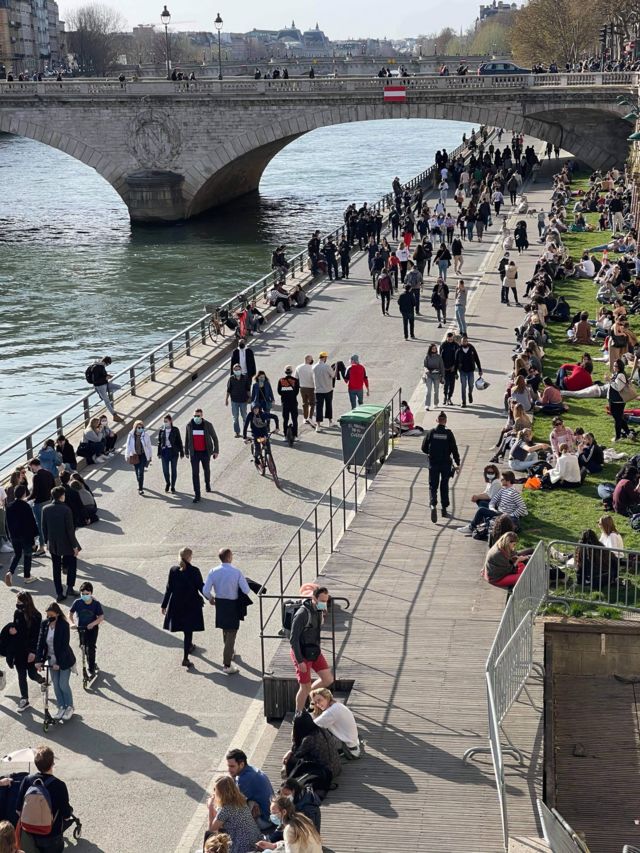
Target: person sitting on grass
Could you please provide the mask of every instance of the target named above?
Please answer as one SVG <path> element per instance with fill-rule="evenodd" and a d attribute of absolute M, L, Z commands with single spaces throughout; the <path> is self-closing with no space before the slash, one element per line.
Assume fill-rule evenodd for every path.
<path fill-rule="evenodd" d="M 549 450 L 549 445 L 545 443 L 531 443 L 532 439 L 532 433 L 531 429 L 523 429 L 517 435 L 516 441 L 510 449 L 509 460 L 509 466 L 512 471 L 519 472 L 528 472 L 530 468 L 539 461 L 538 451 L 545 451 Z"/>
<path fill-rule="evenodd" d="M 502 535 L 489 549 L 485 558 L 482 575 L 492 585 L 500 588 L 513 589 L 526 565 L 526 561 L 518 558 L 517 551 L 517 532 L 509 532 Z"/>
<path fill-rule="evenodd" d="M 523 406 L 519 403 L 514 403 L 507 406 L 508 410 L 507 422 L 501 433 L 496 446 L 498 450 L 494 456 L 490 460 L 491 463 L 496 463 L 502 460 L 515 441 L 517 435 L 520 430 L 532 427 L 532 417 L 525 412 Z"/>
<path fill-rule="evenodd" d="M 598 521 L 598 525 L 601 531 L 599 539 L 600 544 L 609 549 L 619 558 L 624 557 L 624 541 L 617 529 L 613 518 L 609 515 L 603 515 Z"/>
<path fill-rule="evenodd" d="M 504 513 L 510 517 L 516 529 L 519 525 L 519 519 L 524 517 L 528 514 L 528 510 L 521 495 L 515 488 L 515 476 L 512 471 L 503 471 L 501 475 L 501 487 L 498 491 L 490 500 L 488 507 L 479 507 L 470 523 L 459 528 L 457 531 L 471 537 L 478 526 Z"/>
<path fill-rule="evenodd" d="M 534 401 L 534 412 L 545 415 L 556 413 L 560 410 L 568 411 L 568 406 L 563 403 L 561 390 L 555 386 L 551 378 L 547 376 L 543 378 L 544 389 L 540 399 Z"/>
<path fill-rule="evenodd" d="M 569 338 L 569 341 L 574 344 L 582 346 L 587 345 L 591 345 L 597 342 L 591 337 L 591 325 L 589 322 L 589 316 L 587 311 L 583 311 L 580 316 L 580 320 L 572 327 L 572 333 Z"/>
<path fill-rule="evenodd" d="M 603 546 L 594 531 L 586 528 L 581 534 L 574 552 L 573 561 L 573 566 L 576 571 L 576 580 L 579 587 L 586 592 L 595 592 L 606 591 L 612 583 L 615 584 L 617 577 L 617 559 L 613 551 Z"/>
<path fill-rule="evenodd" d="M 554 468 L 547 469 L 542 478 L 542 489 L 563 488 L 578 488 L 581 484 L 581 473 L 578 458 L 574 453 L 569 452 L 569 447 L 565 442 L 559 445 L 559 452 Z"/>
<path fill-rule="evenodd" d="M 589 432 L 584 435 L 580 449 L 578 459 L 582 475 L 600 473 L 604 465 L 604 456 L 603 449 L 596 441 L 593 433 Z"/>
<path fill-rule="evenodd" d="M 553 453 L 556 458 L 559 456 L 560 446 L 563 443 L 567 445 L 570 452 L 573 453 L 576 449 L 576 442 L 574 433 L 569 427 L 565 426 L 562 417 L 558 416 L 553 419 L 552 424 L 553 428 L 549 436 L 549 441 Z"/>
<path fill-rule="evenodd" d="M 585 389 L 593 385 L 592 372 L 593 374 L 593 362 L 590 353 L 584 353 L 580 362 L 575 364 L 566 363 L 562 365 L 557 372 L 556 377 L 556 384 L 561 390 L 573 392 Z"/>
<path fill-rule="evenodd" d="M 611 498 L 613 509 L 618 514 L 629 517 L 640 511 L 640 496 L 638 485 L 639 474 L 636 466 L 628 465 L 624 476 L 620 477 L 616 484 Z"/>

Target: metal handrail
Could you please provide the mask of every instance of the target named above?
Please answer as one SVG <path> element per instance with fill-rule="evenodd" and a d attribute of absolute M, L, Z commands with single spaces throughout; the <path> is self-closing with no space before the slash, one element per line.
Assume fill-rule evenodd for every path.
<path fill-rule="evenodd" d="M 369 488 L 369 481 L 376 475 L 378 461 L 383 461 L 385 443 L 389 446 L 395 431 L 394 425 L 396 416 L 400 411 L 402 392 L 400 387 L 383 407 L 384 422 L 382 431 L 362 460 L 358 461 L 370 438 L 371 432 L 380 429 L 376 418 L 366 429 L 352 453 L 326 490 L 318 499 L 283 549 L 261 585 L 264 589 L 277 575 L 279 587 L 278 599 L 284 597 L 296 579 L 301 587 L 304 581 L 304 565 L 310 557 L 313 562 L 313 578 L 317 577 L 320 571 L 320 539 L 329 532 L 329 553 L 333 553 L 340 535 L 348 528 L 348 517 L 359 509 L 359 490 L 364 487 L 365 495 Z M 264 642 L 267 637 L 264 632 L 274 615 L 279 609 L 276 602 L 265 617 L 261 606 L 261 650 L 262 672 L 266 672 Z M 305 530 L 310 527 L 312 531 L 310 544 L 303 553 L 303 538 Z M 285 562 L 291 550 L 293 554 L 293 570 L 285 574 Z M 319 523 L 319 513 L 322 508 L 329 509 L 325 523 Z M 352 483 L 347 487 L 347 476 L 352 476 Z M 353 492 L 353 501 L 349 500 Z"/>
<path fill-rule="evenodd" d="M 208 312 L 182 330 L 160 344 L 113 376 L 113 382 L 126 377 L 127 381 L 113 399 L 118 400 L 127 395 L 136 396 L 137 385 L 150 378 L 154 381 L 156 372 L 166 366 L 174 368 L 175 359 L 184 352 L 189 355 L 196 338 L 203 344 L 207 344 L 207 327 L 212 315 Z M 100 407 L 103 402 L 94 390 L 76 398 L 64 408 L 42 422 L 34 429 L 0 449 L 0 476 L 7 476 L 11 468 L 18 463 L 34 457 L 34 441 L 42 442 L 55 437 L 65 429 L 78 429 L 81 424 L 88 425 L 91 417 L 91 408 L 96 402 Z M 218 309 L 232 312 L 253 300 L 266 295 L 269 288 L 282 274 L 278 271 L 273 270 L 222 303 Z M 306 249 L 289 259 L 289 268 L 285 276 L 295 280 L 297 270 L 302 276 L 309 254 Z M 403 185 L 403 189 L 412 189 L 424 183 L 433 176 L 436 166 L 432 165 Z M 388 212 L 393 202 L 393 194 L 387 193 L 369 207 L 374 211 Z M 346 227 L 344 223 L 324 236 L 336 239 L 345 233 Z M 455 161 L 467 148 L 466 141 L 451 152 L 450 159 Z M 65 423 L 64 416 L 74 409 L 81 409 L 82 413 Z M 23 450 L 5 462 L 5 457 L 20 445 Z"/>

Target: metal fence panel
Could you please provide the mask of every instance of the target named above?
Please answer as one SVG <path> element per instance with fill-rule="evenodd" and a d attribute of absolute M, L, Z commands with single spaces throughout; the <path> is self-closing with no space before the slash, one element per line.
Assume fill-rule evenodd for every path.
<path fill-rule="evenodd" d="M 543 829 L 544 836 L 551 849 L 552 853 L 589 853 L 589 849 L 570 826 L 555 809 L 550 810 L 542 800 L 538 799 L 537 806 Z"/>

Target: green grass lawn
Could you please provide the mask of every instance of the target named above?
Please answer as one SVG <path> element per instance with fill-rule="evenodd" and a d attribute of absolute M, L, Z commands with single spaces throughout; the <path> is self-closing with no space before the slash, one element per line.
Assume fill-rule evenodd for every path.
<path fill-rule="evenodd" d="M 601 474 L 588 476 L 579 490 L 523 491 L 530 515 L 523 521 L 522 544 L 528 546 L 535 545 L 540 538 L 547 540 L 556 539 L 576 540 L 584 529 L 589 527 L 598 533 L 597 520 L 603 513 L 602 504 L 596 493 L 598 483 L 612 480 L 623 461 L 606 466 Z M 606 412 L 606 400 L 565 398 L 570 410 L 564 415 L 565 424 L 574 429 L 580 425 L 587 432 L 592 432 L 600 444 L 632 455 L 640 450 L 640 442 L 623 440 L 613 446 L 611 440 L 615 433 L 612 419 Z M 552 323 L 548 328 L 554 344 L 545 347 L 544 374 L 553 378 L 561 364 L 578 361 L 584 349 L 567 343 L 565 328 L 562 324 Z M 573 315 L 577 310 L 588 310 L 590 318 L 595 318 L 599 306 L 595 298 L 597 287 L 590 280 L 570 280 L 555 282 L 555 292 L 566 297 Z M 563 233 L 563 242 L 574 259 L 579 259 L 583 250 L 604 243 L 609 237 L 609 232 Z M 633 531 L 625 518 L 616 515 L 615 520 L 627 548 L 640 549 L 640 532 Z M 550 417 L 536 416 L 534 423 L 534 440 L 547 442 L 552 425 Z M 594 379 L 604 381 L 608 363 L 594 362 Z M 640 334 L 640 319 L 635 315 L 630 317 L 631 327 L 636 334 Z M 586 188 L 588 181 L 584 178 L 574 181 L 573 188 Z M 598 346 L 591 346 L 592 354 L 595 359 L 602 355 Z M 588 221 L 597 224 L 598 214 L 587 214 Z"/>

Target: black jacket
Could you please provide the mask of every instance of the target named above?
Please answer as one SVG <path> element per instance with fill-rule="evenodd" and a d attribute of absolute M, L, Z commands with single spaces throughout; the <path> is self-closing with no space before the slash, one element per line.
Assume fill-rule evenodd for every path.
<path fill-rule="evenodd" d="M 13 619 L 13 626 L 17 629 L 17 634 L 10 638 L 11 655 L 13 663 L 21 667 L 26 667 L 28 655 L 32 653 L 36 655 L 38 644 L 39 634 L 42 622 L 41 614 L 36 610 L 33 615 L 30 626 L 28 625 L 23 611 L 16 608 Z M 6 661 L 9 663 L 9 656 Z"/>
<path fill-rule="evenodd" d="M 400 312 L 403 316 L 410 317 L 415 316 L 415 303 L 414 298 L 411 292 L 406 291 L 400 294 L 397 301 L 399 306 Z"/>
<path fill-rule="evenodd" d="M 255 358 L 254 354 L 251 348 L 247 347 L 245 349 L 246 356 L 247 374 L 251 380 L 257 372 Z M 231 372 L 233 372 L 233 366 L 236 364 L 240 364 L 240 351 L 238 347 L 232 352 L 231 365 Z"/>
<path fill-rule="evenodd" d="M 467 348 L 467 352 L 464 352 L 463 348 L 460 346 L 456 354 L 456 367 L 459 371 L 466 372 L 473 372 L 476 366 L 480 373 L 482 370 L 477 352 L 474 346 L 469 344 Z"/>
<path fill-rule="evenodd" d="M 444 425 L 439 424 L 438 426 L 428 431 L 425 435 L 422 445 L 422 452 L 428 455 L 430 464 L 436 468 L 447 468 L 451 466 L 452 458 L 456 465 L 460 465 L 460 457 L 453 432 Z"/>
<path fill-rule="evenodd" d="M 63 502 L 58 501 L 44 506 L 42 514 L 42 533 L 51 554 L 64 556 L 73 554 L 74 549 L 81 548 L 75 535 L 75 528 L 72 510 Z"/>
<path fill-rule="evenodd" d="M 62 670 L 70 669 L 75 664 L 76 659 L 70 644 L 70 627 L 68 622 L 62 618 L 58 617 L 55 624 L 54 639 L 54 653 L 57 664 Z M 47 644 L 47 635 L 49 627 L 49 622 L 45 619 L 41 624 L 36 655 L 36 662 L 41 663 L 47 660 L 49 656 Z"/>
<path fill-rule="evenodd" d="M 179 455 L 184 457 L 184 451 L 183 444 L 180 432 L 178 428 L 172 425 L 169 436 L 171 454 L 171 458 L 175 458 Z M 164 423 L 158 434 L 158 456 L 161 456 L 166 443 L 166 433 Z"/>
<path fill-rule="evenodd" d="M 281 399 L 283 409 L 297 409 L 300 386 L 299 380 L 293 376 L 283 376 L 278 382 L 277 391 Z"/>
<path fill-rule="evenodd" d="M 65 505 L 72 511 L 74 522 L 76 528 L 83 525 L 85 521 L 85 517 L 84 506 L 79 492 L 67 485 L 65 485 Z"/>
<path fill-rule="evenodd" d="M 239 379 L 232 375 L 228 380 L 226 391 L 232 402 L 248 404 L 251 399 L 251 377 L 248 375 L 241 375 Z"/>
<path fill-rule="evenodd" d="M 52 832 L 47 836 L 39 836 L 40 839 L 51 839 L 62 836 L 65 820 L 71 816 L 73 810 L 69 802 L 69 796 L 66 784 L 61 780 L 51 774 L 43 774 L 36 772 L 25 777 L 22 781 L 16 804 L 17 813 L 22 811 L 25 796 L 27 791 L 36 779 L 44 779 L 50 797 L 54 821 L 53 819 Z"/>
<path fill-rule="evenodd" d="M 204 583 L 200 569 L 188 563 L 183 571 L 179 566 L 174 566 L 170 569 L 165 593 L 161 607 L 166 610 L 163 628 L 172 632 L 185 631 L 204 631 L 203 611 L 204 601 L 202 590 Z"/>
<path fill-rule="evenodd" d="M 315 647 L 319 650 L 321 643 L 321 629 L 323 617 L 323 613 L 315 608 L 311 600 L 306 600 L 294 615 L 291 626 L 290 643 L 296 659 L 298 663 L 310 659 L 305 656 L 305 649 L 309 647 Z"/>
<path fill-rule="evenodd" d="M 440 345 L 440 354 L 443 360 L 445 366 L 445 370 L 448 372 L 455 370 L 456 356 L 459 346 L 454 340 L 450 342 L 446 341 Z"/>
<path fill-rule="evenodd" d="M 43 468 L 42 468 L 33 475 L 31 494 L 30 498 L 35 503 L 47 503 L 51 498 L 51 491 L 55 485 L 55 480 L 52 474 Z"/>
<path fill-rule="evenodd" d="M 25 500 L 16 500 L 6 508 L 6 520 L 9 533 L 11 539 L 21 542 L 32 542 L 38 532 L 37 526 L 32 508 Z"/>

